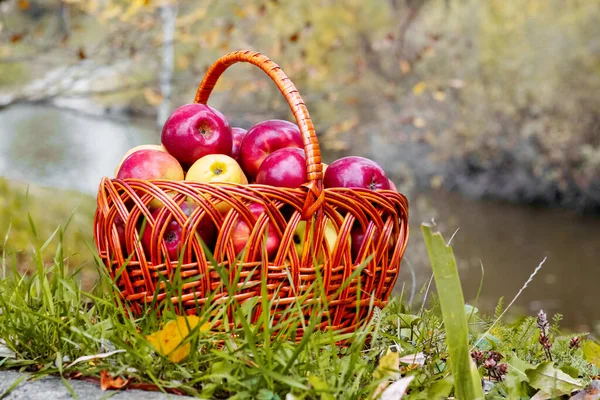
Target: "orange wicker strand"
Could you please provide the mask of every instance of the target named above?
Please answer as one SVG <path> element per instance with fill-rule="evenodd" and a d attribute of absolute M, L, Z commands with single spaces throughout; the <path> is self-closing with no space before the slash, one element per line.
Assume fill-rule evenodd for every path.
<path fill-rule="evenodd" d="M 205 247 L 209 248 L 215 261 L 229 271 L 228 284 L 235 286 L 234 297 L 240 304 L 261 295 L 261 282 L 266 281 L 267 296 L 273 305 L 269 311 L 275 324 L 290 318 L 297 299 L 305 298 L 308 306 L 301 311 L 307 325 L 312 315 L 311 307 L 325 301 L 317 296 L 325 294 L 328 310 L 317 323 L 318 329 L 334 329 L 349 333 L 370 317 L 371 306 L 384 307 L 396 282 L 408 238 L 408 203 L 404 195 L 391 191 L 375 191 L 364 189 L 324 188 L 321 155 L 315 130 L 306 107 L 295 86 L 279 67 L 264 55 L 249 51 L 237 51 L 220 58 L 208 70 L 197 91 L 195 102 L 206 103 L 218 79 L 228 67 L 238 62 L 245 62 L 259 67 L 273 80 L 287 101 L 303 136 L 308 180 L 301 188 L 293 189 L 262 185 L 208 184 L 185 181 L 118 179 L 102 178 L 98 191 L 94 235 L 99 254 L 124 298 L 137 314 L 155 299 L 182 305 L 178 312 L 191 314 L 208 301 L 219 303 L 227 302 L 230 296 Z M 182 227 L 183 244 L 179 261 L 170 259 L 163 241 L 166 226 L 174 220 Z M 252 228 L 246 250 L 240 260 L 234 249 L 232 230 L 241 219 Z M 215 242 L 203 244 L 195 232 L 201 223 L 213 225 L 216 232 Z M 280 238 L 280 244 L 275 254 L 267 255 L 264 242 L 267 229 L 273 229 Z M 314 236 L 308 236 L 300 255 L 294 243 L 294 234 L 301 221 Z M 353 257 L 350 240 L 351 230 L 359 226 L 364 232 L 364 243 Z M 142 226 L 149 231 L 150 248 L 144 248 L 140 242 Z M 259 203 L 266 211 L 256 219 L 247 206 Z M 326 229 L 334 229 L 337 235 L 334 246 L 329 247 Z M 173 296 L 166 286 L 175 282 L 180 282 L 179 295 Z M 191 202 L 197 207 L 188 216 L 182 209 L 183 202 Z M 251 313 L 253 324 L 260 317 L 261 307 L 259 301 Z M 320 276 L 324 292 L 308 292 Z M 162 203 L 161 212 L 152 214 L 150 204 L 157 200 Z M 229 321 L 233 320 L 233 310 L 227 309 Z M 301 338 L 304 330 L 298 329 L 296 340 Z M 218 208 L 224 204 L 228 205 L 227 213 Z M 180 281 L 174 280 L 177 271 L 182 276 Z M 354 272 L 364 264 L 362 271 Z"/>

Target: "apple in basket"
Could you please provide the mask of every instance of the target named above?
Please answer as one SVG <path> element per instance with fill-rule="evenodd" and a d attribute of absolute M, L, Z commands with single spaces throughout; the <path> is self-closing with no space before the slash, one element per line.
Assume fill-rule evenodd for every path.
<path fill-rule="evenodd" d="M 230 156 L 222 154 L 209 154 L 196 161 L 189 169 L 184 180 L 206 183 L 228 182 L 240 184 L 247 184 L 248 180 L 238 163 Z"/>
<path fill-rule="evenodd" d="M 304 248 L 306 242 L 310 237 L 311 233 L 309 230 L 307 233 L 307 222 L 303 220 L 298 222 L 298 224 L 294 232 L 293 240 L 296 251 L 298 258 L 301 258 Z M 333 249 L 337 238 L 337 232 L 332 222 L 328 221 L 325 228 L 324 237 L 326 241 L 330 253 Z M 323 262 L 324 255 L 322 251 L 320 251 L 317 258 L 319 262 Z M 315 250 L 319 250 L 316 247 Z M 312 261 L 312 258 L 309 259 Z"/>
<path fill-rule="evenodd" d="M 126 237 L 125 230 L 126 226 L 124 221 L 118 213 L 115 217 L 114 222 L 122 251 L 126 250 Z"/>
<path fill-rule="evenodd" d="M 304 147 L 302 136 L 297 126 L 289 121 L 279 120 L 268 120 L 255 125 L 248 131 L 241 144 L 240 151 L 240 163 L 249 180 L 253 181 L 256 177 L 263 161 L 272 153 L 283 148 L 293 147 L 302 149 Z"/>
<path fill-rule="evenodd" d="M 360 188 L 374 190 L 390 190 L 390 181 L 382 167 L 373 161 L 363 157 L 354 156 L 350 156 L 336 160 L 328 166 L 324 175 L 323 184 L 326 188 L 340 187 L 345 188 Z"/>
<path fill-rule="evenodd" d="M 233 241 L 234 250 L 237 255 L 241 253 L 249 242 L 249 238 L 252 232 L 252 228 L 245 220 L 242 216 L 238 216 L 231 232 L 231 237 Z M 267 228 L 266 250 L 269 257 L 272 257 L 276 252 L 279 246 L 281 238 L 276 231 L 273 223 L 269 221 Z M 263 205 L 256 203 L 252 203 L 247 207 L 253 216 L 257 219 L 266 211 Z M 263 246 L 265 245 L 264 240 L 262 240 Z"/>
<path fill-rule="evenodd" d="M 167 216 L 167 212 L 161 221 L 157 218 L 164 207 L 160 207 L 152 212 L 152 216 L 155 221 L 155 225 L 154 230 L 160 230 L 164 229 L 163 242 L 166 248 L 168 257 L 172 261 L 178 261 L 184 238 L 183 237 L 183 228 L 173 216 L 165 228 L 164 221 Z M 214 244 L 214 240 L 216 236 L 216 228 L 209 216 L 204 215 L 198 224 L 196 232 L 205 244 L 210 247 Z M 148 222 L 142 236 L 142 245 L 148 255 L 152 247 L 152 236 L 153 230 Z M 183 202 L 180 207 L 184 214 L 189 217 L 198 206 L 190 202 Z"/>
<path fill-rule="evenodd" d="M 358 261 L 357 258 L 364 241 L 365 241 L 366 232 L 359 223 L 352 228 L 350 235 L 352 243 L 351 250 L 353 260 Z M 379 239 L 379 230 L 376 228 L 374 228 L 373 238 L 371 242 L 371 246 L 376 246 Z M 392 235 L 389 240 L 388 245 L 386 250 L 393 248 L 394 244 L 394 238 Z M 370 248 L 366 250 L 365 256 L 368 257 L 373 251 L 374 247 L 370 247 Z"/>
<path fill-rule="evenodd" d="M 351 236 L 352 244 L 351 251 L 353 260 L 356 260 L 357 257 L 365 239 L 366 233 L 360 225 L 361 224 L 356 224 L 351 231 Z M 371 242 L 371 246 L 375 245 L 379 237 L 379 232 L 377 228 L 374 228 L 373 238 Z"/>
<path fill-rule="evenodd" d="M 162 130 L 161 141 L 166 150 L 171 154 L 183 165 L 188 167 L 201 158 L 209 154 L 220 154 L 231 155 L 233 143 L 231 128 L 225 116 L 217 110 L 206 104 L 186 104 L 176 109 L 166 121 Z"/>
<path fill-rule="evenodd" d="M 241 143 L 243 139 L 247 134 L 247 130 L 237 127 L 232 127 L 232 134 L 233 144 L 231 153 L 231 157 L 238 162 L 240 161 L 239 158 L 240 153 Z"/>
<path fill-rule="evenodd" d="M 119 170 L 124 160 L 130 155 L 137 151 L 142 150 L 148 150 L 146 149 L 161 151 L 166 152 L 166 149 L 161 145 L 150 144 L 146 144 L 144 145 L 140 145 L 132 148 L 128 150 L 122 158 L 115 170 L 114 175 L 117 176 Z"/>
<path fill-rule="evenodd" d="M 180 181 L 184 179 L 184 172 L 179 162 L 171 155 L 159 146 L 153 145 L 148 145 L 144 146 L 138 146 L 140 149 L 132 148 L 117 168 L 116 178 L 120 179 L 133 178 L 144 180 L 162 179 Z M 149 205 L 150 209 L 156 209 L 163 205 L 161 201 L 157 199 L 152 199 Z"/>
<path fill-rule="evenodd" d="M 298 148 L 283 148 L 272 153 L 264 159 L 258 171 L 256 178 L 256 183 L 280 187 L 294 188 L 298 188 L 307 181 L 307 177 L 305 159 L 305 154 L 303 150 Z"/>
<path fill-rule="evenodd" d="M 130 152 L 119 165 L 116 175 L 118 179 L 134 178 L 144 180 L 160 179 L 177 180 L 183 180 L 184 176 L 183 170 L 177 159 L 165 151 L 154 148 L 143 148 Z"/>

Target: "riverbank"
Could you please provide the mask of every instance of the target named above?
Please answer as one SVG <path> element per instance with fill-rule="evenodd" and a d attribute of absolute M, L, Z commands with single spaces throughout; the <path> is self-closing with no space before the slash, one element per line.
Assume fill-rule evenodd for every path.
<path fill-rule="evenodd" d="M 492 313 L 500 297 L 512 298 L 542 259 L 547 257 L 545 267 L 513 306 L 514 315 L 528 315 L 542 308 L 550 314 L 560 313 L 564 315 L 562 326 L 575 330 L 600 333 L 600 313 L 595 304 L 596 282 L 600 281 L 600 271 L 596 268 L 600 253 L 597 243 L 597 233 L 600 229 L 600 219 L 587 216 L 579 216 L 565 210 L 529 207 L 506 203 L 468 199 L 456 194 L 438 190 L 421 192 L 410 197 L 409 217 L 411 236 L 396 288 L 396 294 L 405 291 L 409 300 L 419 301 L 419 292 L 427 283 L 430 277 L 427 255 L 419 231 L 421 222 L 435 220 L 440 230 L 449 237 L 457 230 L 452 242 L 457 257 L 466 300 L 476 303 L 483 312 Z M 90 289 L 98 275 L 93 263 L 93 215 L 96 207 L 95 196 L 79 192 L 0 178 L 0 249 L 5 248 L 9 269 L 14 259 L 21 270 L 33 270 L 36 260 L 35 246 L 43 244 L 59 226 L 70 225 L 64 234 L 64 254 L 72 268 L 85 265 L 84 288 Z M 58 231 L 53 240 L 49 241 L 42 255 L 44 263 L 51 263 L 56 255 Z M 36 236 L 32 232 L 28 214 L 35 227 Z M 10 235 L 4 240 L 10 226 Z"/>

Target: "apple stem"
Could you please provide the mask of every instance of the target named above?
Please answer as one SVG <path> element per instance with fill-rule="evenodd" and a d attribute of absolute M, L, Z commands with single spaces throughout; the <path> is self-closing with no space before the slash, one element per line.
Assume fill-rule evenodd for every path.
<path fill-rule="evenodd" d="M 164 240 L 167 242 L 171 242 L 177 239 L 176 235 L 172 232 L 169 232 L 165 235 Z"/>

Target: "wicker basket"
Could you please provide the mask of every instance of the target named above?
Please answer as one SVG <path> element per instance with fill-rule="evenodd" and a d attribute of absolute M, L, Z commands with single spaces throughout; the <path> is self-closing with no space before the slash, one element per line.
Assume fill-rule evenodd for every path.
<path fill-rule="evenodd" d="M 303 136 L 308 182 L 299 189 L 290 189 L 263 185 L 205 184 L 184 181 L 120 179 L 103 178 L 99 187 L 95 220 L 95 241 L 101 258 L 115 280 L 122 296 L 135 312 L 139 312 L 156 297 L 160 302 L 166 299 L 164 279 L 172 279 L 179 260 L 169 260 L 164 246 L 153 246 L 150 255 L 141 245 L 138 231 L 141 221 L 147 220 L 146 229 L 152 229 L 152 243 L 162 243 L 163 227 L 174 218 L 181 226 L 186 239 L 180 269 L 182 283 L 179 296 L 169 299 L 182 305 L 181 312 L 196 313 L 197 305 L 206 303 L 208 293 L 218 292 L 212 301 L 225 301 L 228 293 L 194 232 L 201 218 L 210 218 L 217 231 L 217 238 L 211 250 L 217 263 L 228 268 L 231 276 L 239 273 L 242 283 L 234 296 L 240 303 L 261 295 L 261 282 L 266 274 L 267 292 L 274 305 L 271 309 L 272 319 L 278 321 L 290 314 L 286 310 L 315 280 L 320 272 L 328 302 L 328 313 L 318 325 L 320 329 L 331 328 L 349 332 L 369 317 L 372 305 L 384 307 L 396 281 L 408 238 L 408 204 L 405 196 L 390 190 L 371 190 L 338 188 L 324 189 L 320 150 L 314 128 L 305 105 L 294 85 L 281 69 L 267 57 L 256 52 L 238 51 L 223 56 L 210 67 L 198 89 L 195 103 L 206 103 L 219 77 L 230 66 L 238 62 L 247 62 L 260 68 L 273 80 L 288 102 Z M 237 218 L 242 218 L 253 228 L 247 248 L 241 260 L 234 254 L 231 232 Z M 307 221 L 307 230 L 314 230 L 307 247 L 322 254 L 322 265 L 315 265 L 313 253 L 304 250 L 299 258 L 294 246 L 293 234 L 300 221 Z M 279 249 L 271 259 L 261 247 L 268 222 L 281 238 Z M 353 256 L 349 242 L 351 229 L 359 224 L 364 230 L 365 238 L 362 248 Z M 331 251 L 324 233 L 327 224 L 332 224 L 339 235 Z M 166 205 L 155 221 L 148 205 L 156 198 Z M 262 204 L 267 211 L 256 220 L 248 209 L 248 205 L 254 202 Z M 199 205 L 188 217 L 179 206 L 190 199 Z M 220 213 L 216 205 L 224 202 L 231 207 L 227 214 Z M 117 223 L 119 219 L 124 221 L 124 233 L 119 234 Z M 363 268 L 359 274 L 350 275 L 362 264 Z M 338 291 L 348 279 L 352 279 L 342 291 Z M 260 312 L 254 312 L 252 319 L 257 320 Z M 311 314 L 307 310 L 304 315 L 307 321 Z M 313 295 L 312 302 L 321 300 Z"/>

